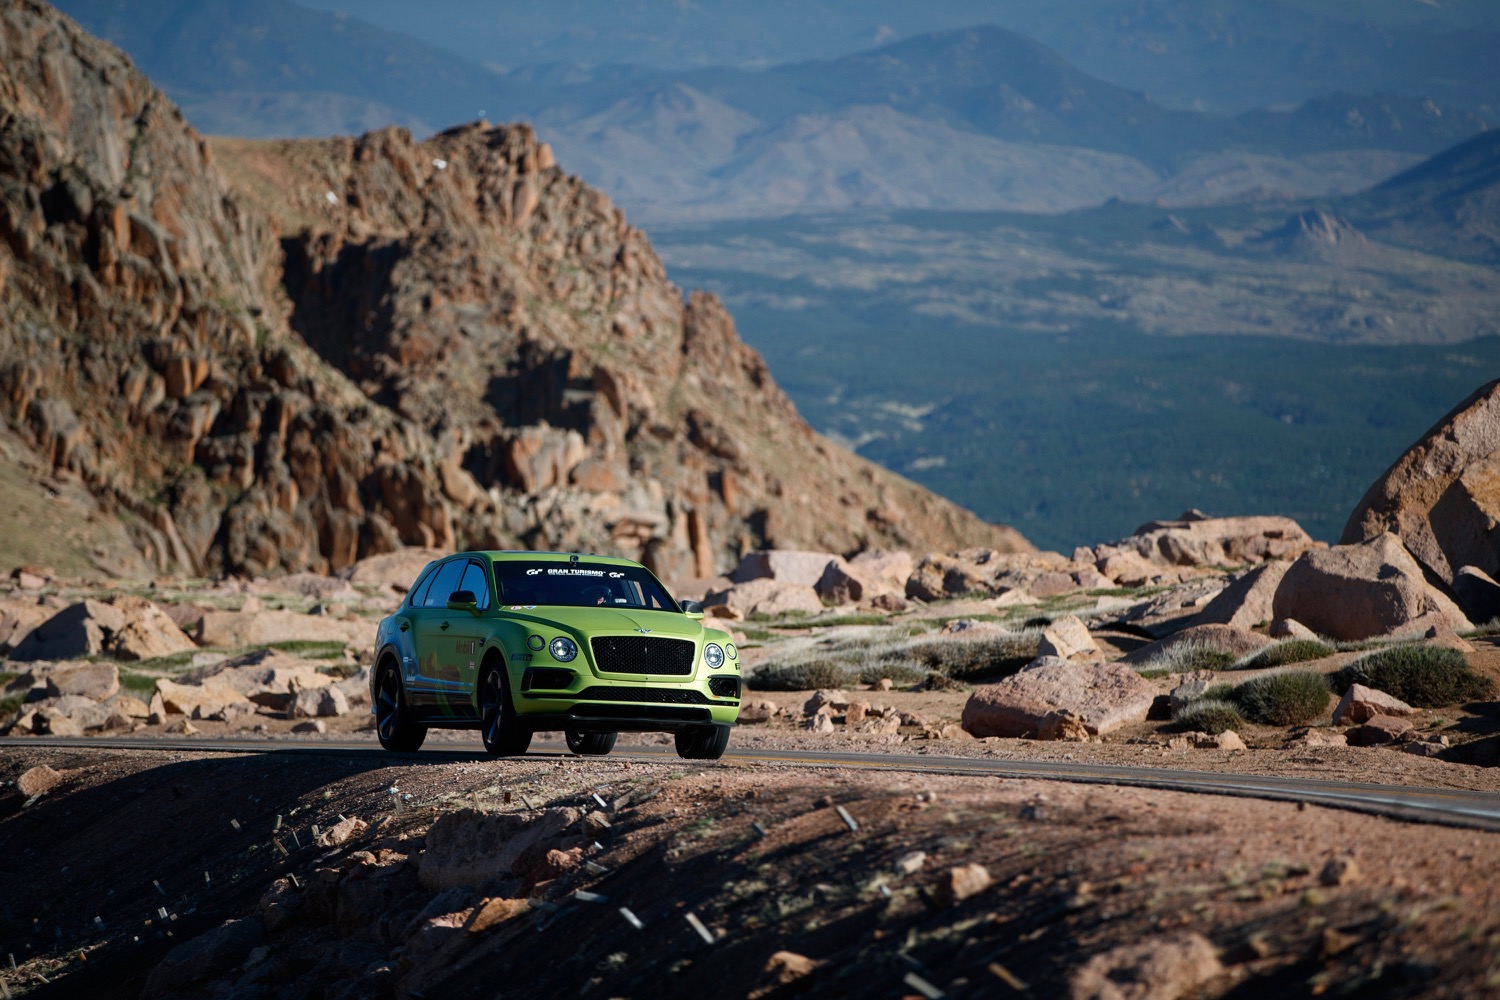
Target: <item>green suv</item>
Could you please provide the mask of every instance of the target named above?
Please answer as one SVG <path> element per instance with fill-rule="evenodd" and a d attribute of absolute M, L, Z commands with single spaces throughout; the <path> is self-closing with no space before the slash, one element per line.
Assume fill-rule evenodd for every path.
<path fill-rule="evenodd" d="M 736 649 L 725 633 L 704 627 L 702 608 L 693 601 L 677 602 L 647 568 L 629 560 L 591 555 L 504 551 L 459 553 L 427 565 L 397 610 L 379 623 L 371 695 L 380 745 L 391 751 L 412 752 L 421 746 L 430 727 L 479 729 L 487 751 L 501 756 L 525 753 L 534 732 L 562 730 L 573 753 L 608 754 L 620 731 L 672 732 L 682 758 L 717 759 L 723 754 L 740 706 L 742 681 Z"/>

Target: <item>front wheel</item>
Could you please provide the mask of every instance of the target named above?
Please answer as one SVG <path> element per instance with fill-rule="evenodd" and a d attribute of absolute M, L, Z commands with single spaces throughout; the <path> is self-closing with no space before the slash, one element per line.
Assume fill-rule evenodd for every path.
<path fill-rule="evenodd" d="M 377 733 L 380 744 L 387 750 L 397 752 L 413 752 L 420 748 L 427 734 L 427 727 L 416 723 L 405 700 L 399 671 L 393 662 L 387 661 L 380 669 L 376 689 L 376 701 L 375 708 Z"/>
<path fill-rule="evenodd" d="M 565 736 L 568 749 L 572 753 L 582 755 L 606 755 L 612 750 L 616 742 L 617 734 L 612 732 L 582 733 L 567 729 Z"/>
<path fill-rule="evenodd" d="M 525 754 L 533 734 L 521 724 L 511 704 L 503 664 L 491 663 L 486 666 L 481 681 L 481 732 L 484 745 L 488 753 L 499 756 L 513 756 Z"/>
<path fill-rule="evenodd" d="M 717 760 L 722 756 L 728 744 L 730 727 L 723 725 L 690 726 L 675 733 L 676 750 L 681 758 L 690 759 Z"/>

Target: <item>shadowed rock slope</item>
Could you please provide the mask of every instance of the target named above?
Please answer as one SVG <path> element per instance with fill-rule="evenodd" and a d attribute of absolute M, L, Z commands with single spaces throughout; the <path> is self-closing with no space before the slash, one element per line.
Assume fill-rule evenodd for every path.
<path fill-rule="evenodd" d="M 602 195 L 563 173 L 527 127 L 465 126 L 420 145 L 395 128 L 352 140 L 208 145 L 123 55 L 33 0 L 5 0 L 0 18 L 0 410 L 60 476 L 78 479 L 128 525 L 137 544 L 159 567 L 246 572 L 336 568 L 400 545 L 578 547 L 640 556 L 671 577 L 725 570 L 748 547 L 984 546 L 1030 548 L 1013 530 L 992 526 L 821 439 L 806 426 L 712 296 L 681 297 L 647 242 Z"/>

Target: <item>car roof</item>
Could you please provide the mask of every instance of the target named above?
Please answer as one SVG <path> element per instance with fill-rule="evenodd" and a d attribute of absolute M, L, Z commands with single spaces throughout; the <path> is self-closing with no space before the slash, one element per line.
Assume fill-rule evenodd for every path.
<path fill-rule="evenodd" d="M 567 563 L 575 560 L 599 564 L 639 567 L 639 562 L 623 558 L 584 553 L 563 553 L 547 551 L 507 550 L 487 550 L 472 552 L 458 553 L 454 555 L 484 556 L 495 562 L 544 562 Z"/>

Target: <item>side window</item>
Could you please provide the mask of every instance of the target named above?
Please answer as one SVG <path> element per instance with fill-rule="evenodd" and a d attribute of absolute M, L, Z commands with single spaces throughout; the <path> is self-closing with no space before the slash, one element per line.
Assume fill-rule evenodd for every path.
<path fill-rule="evenodd" d="M 424 607 L 427 589 L 436 575 L 437 566 L 429 565 L 418 578 L 409 593 L 409 606 L 413 608 Z"/>
<path fill-rule="evenodd" d="M 490 605 L 488 586 L 483 568 L 479 563 L 469 561 L 462 577 L 458 589 L 471 591 L 476 597 L 478 609 L 487 609 Z"/>
<path fill-rule="evenodd" d="M 464 561 L 453 561 L 443 565 L 435 576 L 434 580 L 425 597 L 424 606 L 431 608 L 441 608 L 446 606 L 450 594 L 459 589 L 459 581 L 464 569 L 468 564 Z"/>

